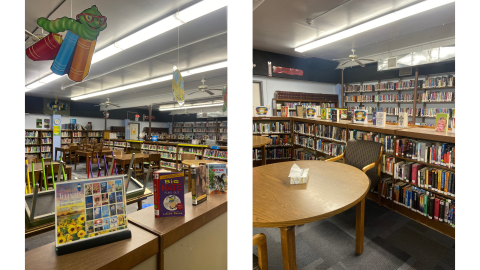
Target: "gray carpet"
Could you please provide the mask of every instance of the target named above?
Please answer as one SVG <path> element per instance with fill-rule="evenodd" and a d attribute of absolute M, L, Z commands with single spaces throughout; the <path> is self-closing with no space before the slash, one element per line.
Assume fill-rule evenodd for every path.
<path fill-rule="evenodd" d="M 355 207 L 333 217 L 301 226 L 295 227 L 296 241 L 297 269 L 312 270 L 326 269 L 330 270 L 345 269 L 377 269 L 381 270 L 396 269 L 404 270 L 413 269 L 426 269 L 443 270 L 455 268 L 455 240 L 408 218 L 379 205 L 367 199 L 365 213 L 365 240 L 364 253 L 360 256 L 355 254 Z M 280 234 L 279 229 L 273 228 L 268 229 L 260 228 L 253 228 L 253 234 L 264 233 L 267 238 L 268 259 L 269 269 L 283 269 Z M 257 247 L 254 247 L 254 253 L 258 256 Z"/>
<path fill-rule="evenodd" d="M 36 248 L 50 243 L 55 242 L 55 234 L 54 230 L 47 232 L 27 238 L 25 238 L 25 251 L 31 250 Z M 77 165 L 77 169 L 72 171 L 72 177 L 74 180 L 76 176 L 79 179 L 86 178 L 86 173 L 85 169 L 87 164 L 84 161 Z M 137 211 L 137 203 L 127 205 L 127 214 Z M 154 204 L 153 196 L 151 196 L 144 200 L 143 199 L 143 204 Z M 98 173 L 98 169 L 96 165 L 92 167 L 93 171 L 93 175 L 96 177 Z M 148 182 L 146 187 L 153 192 L 153 182 Z M 187 183 L 188 178 L 187 176 L 184 189 L 186 194 L 188 191 Z M 142 183 L 144 181 L 140 178 Z M 102 177 L 103 175 L 103 169 L 102 171 Z"/>

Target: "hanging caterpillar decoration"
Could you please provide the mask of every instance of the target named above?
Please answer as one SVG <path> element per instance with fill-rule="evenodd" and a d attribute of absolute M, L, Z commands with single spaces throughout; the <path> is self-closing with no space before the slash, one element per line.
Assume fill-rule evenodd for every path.
<path fill-rule="evenodd" d="M 107 18 L 103 16 L 98 10 L 98 9 L 95 5 L 90 8 L 86 9 L 76 16 L 76 20 L 67 17 L 63 17 L 55 20 L 49 20 L 45 18 L 39 18 L 36 23 L 41 27 L 48 32 L 53 33 L 59 33 L 64 31 L 69 30 L 80 37 L 84 39 L 92 41 L 96 39 L 101 31 L 103 31 L 107 26 L 106 22 Z"/>

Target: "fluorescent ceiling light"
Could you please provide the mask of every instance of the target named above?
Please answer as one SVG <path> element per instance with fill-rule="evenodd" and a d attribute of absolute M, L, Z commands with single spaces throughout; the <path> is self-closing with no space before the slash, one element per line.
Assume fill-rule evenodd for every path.
<path fill-rule="evenodd" d="M 173 79 L 173 75 L 166 75 L 164 76 L 128 85 L 126 85 L 103 91 L 99 91 L 94 93 L 83 95 L 71 98 L 71 100 L 79 100 L 92 97 L 111 93 L 125 90 L 155 83 L 171 80 Z M 182 77 L 186 77 L 195 74 L 209 71 L 227 67 L 228 61 L 223 61 L 225 62 L 221 62 L 189 70 L 182 72 Z"/>
<path fill-rule="evenodd" d="M 136 45 L 152 38 L 170 30 L 221 8 L 227 6 L 227 0 L 204 0 L 181 11 L 167 17 L 132 34 L 97 52 L 95 52 L 92 58 L 92 64 L 100 61 Z M 41 86 L 58 78 L 63 77 L 55 74 L 51 74 L 43 79 L 49 78 L 49 81 L 41 81 L 44 84 L 37 84 L 39 80 L 26 86 L 25 92 Z"/>
<path fill-rule="evenodd" d="M 164 108 L 160 107 L 159 110 L 160 111 L 164 111 L 179 110 L 186 109 L 199 108 L 210 107 L 223 106 L 223 103 L 219 103 L 217 104 L 199 105 L 195 105 L 179 107 Z"/>
<path fill-rule="evenodd" d="M 356 26 L 346 30 L 334 34 L 324 38 L 320 39 L 299 47 L 295 48 L 295 51 L 303 52 L 329 44 L 348 37 L 353 36 L 358 34 L 402 19 L 437 7 L 442 6 L 449 3 L 455 2 L 455 0 L 427 0 L 392 13 L 382 16 L 378 18 Z"/>

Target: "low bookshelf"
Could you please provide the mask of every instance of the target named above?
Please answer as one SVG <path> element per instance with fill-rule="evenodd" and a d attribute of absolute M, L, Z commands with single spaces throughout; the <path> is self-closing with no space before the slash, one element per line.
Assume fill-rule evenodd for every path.
<path fill-rule="evenodd" d="M 288 107 L 288 116 L 296 116 L 295 105 L 303 105 L 304 107 L 337 108 L 338 106 L 338 95 L 332 94 L 308 93 L 297 92 L 281 91 L 276 91 L 273 99 L 272 100 L 272 106 L 273 116 L 281 116 L 281 107 L 284 106 Z"/>
<path fill-rule="evenodd" d="M 52 158 L 53 154 L 53 131 L 44 129 L 25 129 L 25 154 L 33 155 L 39 158 Z"/>

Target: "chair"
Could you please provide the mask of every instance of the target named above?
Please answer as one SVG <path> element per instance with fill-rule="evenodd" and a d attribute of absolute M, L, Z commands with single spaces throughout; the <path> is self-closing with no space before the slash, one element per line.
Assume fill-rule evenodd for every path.
<path fill-rule="evenodd" d="M 143 157 L 135 157 L 134 159 L 133 168 L 134 178 L 139 179 L 136 177 L 140 176 L 144 177 L 144 176 Z"/>
<path fill-rule="evenodd" d="M 182 153 L 181 156 L 181 161 L 188 160 L 195 160 L 196 157 L 195 154 L 190 154 Z M 189 175 L 190 174 L 186 174 L 189 172 L 190 168 L 189 166 L 183 166 L 183 171 L 185 176 Z M 189 178 L 188 181 L 188 189 L 189 193 L 191 190 L 191 186 L 192 182 Z"/>
<path fill-rule="evenodd" d="M 53 183 L 52 170 L 51 168 L 53 165 L 53 174 L 55 177 L 55 181 L 59 181 L 59 179 L 57 178 L 59 167 L 60 169 L 60 164 L 53 164 L 51 167 L 50 165 L 49 161 L 48 163 L 45 163 L 45 175 L 47 179 L 47 189 L 51 187 L 52 189 L 53 187 Z M 39 183 L 40 185 L 43 189 L 44 184 L 43 179 Z M 61 177 L 63 182 L 64 179 L 63 178 L 63 173 Z M 43 174 L 42 173 L 42 178 L 43 178 Z"/>
<path fill-rule="evenodd" d="M 149 157 L 149 161 L 147 162 L 143 162 L 145 168 L 148 168 L 151 163 L 152 167 L 151 174 L 152 178 L 149 178 L 153 180 L 153 172 L 160 169 L 160 165 L 161 155 L 159 154 L 150 154 Z M 145 172 L 145 178 L 147 175 L 146 174 Z"/>
<path fill-rule="evenodd" d="M 69 149 L 69 153 L 68 158 L 71 165 L 73 159 L 76 165 L 77 159 L 76 151 L 78 148 L 78 146 L 70 146 Z"/>
<path fill-rule="evenodd" d="M 373 191 L 374 187 L 377 186 L 380 181 L 381 177 L 381 167 L 380 165 L 383 152 L 383 146 L 382 144 L 370 141 L 363 141 L 351 140 L 347 142 L 347 143 L 343 154 L 333 158 L 326 160 L 327 161 L 336 161 L 342 159 L 344 163 L 355 167 L 361 170 L 369 177 L 370 183 L 369 190 Z"/>
<path fill-rule="evenodd" d="M 253 270 L 268 270 L 268 264 L 267 245 L 266 236 L 262 233 L 260 233 L 253 236 L 253 246 L 258 246 L 258 257 L 254 255 L 253 256 Z"/>

